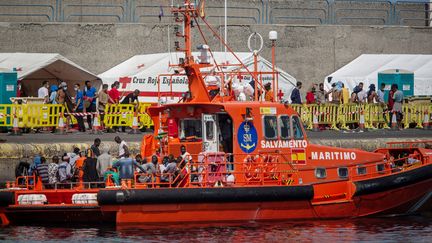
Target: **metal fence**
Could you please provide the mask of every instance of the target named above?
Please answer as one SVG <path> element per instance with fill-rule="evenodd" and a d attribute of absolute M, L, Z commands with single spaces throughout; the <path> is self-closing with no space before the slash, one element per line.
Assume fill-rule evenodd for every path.
<path fill-rule="evenodd" d="M 432 17 L 431 2 L 427 0 L 309 0 L 305 1 L 289 0 L 262 0 L 258 1 L 244 0 L 229 0 L 228 5 L 228 12 L 227 17 L 230 24 L 337 24 L 360 25 L 398 25 L 421 26 L 431 26 Z M 0 5 L 0 21 L 5 22 L 82 22 L 115 23 L 167 23 L 172 21 L 170 11 L 171 1 L 174 5 L 181 4 L 181 0 L 166 1 L 150 0 L 88 0 L 84 1 L 68 0 L 1 0 Z M 223 0 L 207 0 L 206 5 L 208 19 L 214 24 L 223 24 L 224 12 Z"/>

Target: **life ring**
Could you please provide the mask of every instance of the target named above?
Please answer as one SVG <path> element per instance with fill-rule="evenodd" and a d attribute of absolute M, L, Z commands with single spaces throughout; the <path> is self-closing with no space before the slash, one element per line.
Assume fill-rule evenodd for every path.
<path fill-rule="evenodd" d="M 245 177 L 247 181 L 259 179 L 260 175 L 259 175 L 260 170 L 259 167 L 261 160 L 259 156 L 260 155 L 253 156 L 249 155 L 245 157 L 243 161 L 243 165 L 245 173 Z"/>
<path fill-rule="evenodd" d="M 277 157 L 275 156 L 269 155 L 265 155 L 263 159 L 263 174 L 264 178 L 268 178 L 272 179 L 277 178 L 275 171 L 277 166 L 275 162 L 277 162 Z"/>

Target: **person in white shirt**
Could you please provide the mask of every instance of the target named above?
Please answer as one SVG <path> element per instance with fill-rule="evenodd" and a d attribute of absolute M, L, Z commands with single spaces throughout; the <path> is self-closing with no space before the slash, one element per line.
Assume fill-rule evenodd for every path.
<path fill-rule="evenodd" d="M 363 90 L 360 91 L 360 93 L 359 91 L 357 95 L 358 99 L 358 103 L 367 103 L 368 97 L 367 91 Z"/>
<path fill-rule="evenodd" d="M 381 83 L 380 88 L 377 92 L 377 102 L 383 104 L 385 104 L 384 96 L 384 92 L 386 84 L 385 83 Z"/>
<path fill-rule="evenodd" d="M 43 81 L 42 85 L 43 86 L 38 89 L 38 98 L 42 98 L 44 99 L 44 103 L 49 103 L 49 92 L 48 87 L 49 89 L 49 85 L 48 81 Z"/>
<path fill-rule="evenodd" d="M 119 152 L 118 157 L 119 159 L 128 158 L 130 155 L 128 147 L 126 142 L 123 140 L 118 136 L 116 136 L 115 139 L 114 139 L 117 144 L 119 144 Z"/>

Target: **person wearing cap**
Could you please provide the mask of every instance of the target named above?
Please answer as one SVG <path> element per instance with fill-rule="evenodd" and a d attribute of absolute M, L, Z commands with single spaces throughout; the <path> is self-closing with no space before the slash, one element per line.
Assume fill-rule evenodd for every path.
<path fill-rule="evenodd" d="M 273 102 L 274 100 L 274 95 L 273 91 L 271 87 L 271 83 L 269 82 L 264 85 L 265 91 L 265 101 Z"/>

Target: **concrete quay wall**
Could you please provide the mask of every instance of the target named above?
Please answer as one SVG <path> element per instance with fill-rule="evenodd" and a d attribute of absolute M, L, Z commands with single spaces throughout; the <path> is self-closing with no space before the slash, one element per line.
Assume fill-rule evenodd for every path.
<path fill-rule="evenodd" d="M 45 157 L 49 160 L 55 155 L 62 155 L 63 153 L 72 151 L 74 147 L 79 147 L 82 151 L 90 147 L 92 143 L 88 142 L 81 142 L 79 143 L 58 143 L 54 144 L 42 143 L 37 144 L 35 143 L 8 143 L 0 144 L 0 182 L 14 179 L 16 165 L 21 161 L 32 162 L 32 158 L 36 155 L 40 155 Z M 310 139 L 310 143 L 345 148 L 355 148 L 370 151 L 372 151 L 380 147 L 385 147 L 387 142 L 392 141 L 402 141 L 406 142 L 413 141 L 420 141 L 425 139 L 411 138 L 405 138 L 401 139 L 389 138 L 365 139 Z M 104 142 L 102 146 L 108 146 L 110 153 L 114 155 L 118 153 L 118 145 L 113 142 Z M 137 154 L 140 150 L 140 142 L 129 142 L 128 144 L 132 154 Z"/>
<path fill-rule="evenodd" d="M 265 41 L 262 55 L 271 61 L 271 44 L 267 37 L 270 30 L 278 30 L 277 52 L 276 59 L 277 65 L 304 83 L 307 88 L 311 82 L 321 82 L 328 75 L 362 54 L 380 53 L 387 54 L 432 54 L 432 46 L 430 42 L 432 34 L 432 28 L 424 27 L 376 26 L 302 25 L 257 25 L 240 24 L 229 26 L 228 38 L 230 46 L 236 51 L 248 51 L 247 42 L 248 36 L 255 31 L 263 35 Z M 170 33 L 171 51 L 174 45 L 173 27 L 163 23 L 159 24 L 124 24 L 46 23 L 0 23 L 0 52 L 25 52 L 60 53 L 83 67 L 96 74 L 103 72 L 134 55 L 168 51 L 168 33 Z M 213 50 L 218 51 L 222 49 L 220 43 L 207 32 L 207 38 Z M 203 43 L 195 32 L 194 46 Z M 216 30 L 223 33 L 223 27 L 215 26 Z"/>

